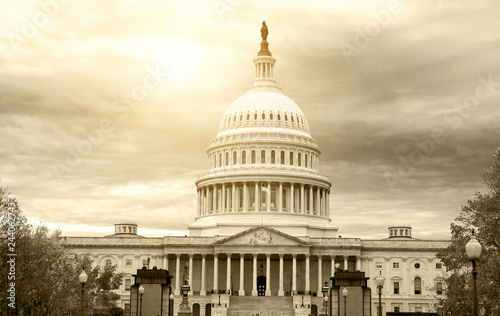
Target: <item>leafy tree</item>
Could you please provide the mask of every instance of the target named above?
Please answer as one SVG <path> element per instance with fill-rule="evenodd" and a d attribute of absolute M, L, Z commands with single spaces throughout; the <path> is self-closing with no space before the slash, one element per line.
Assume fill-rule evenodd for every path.
<path fill-rule="evenodd" d="M 493 164 L 486 172 L 484 176 L 484 182 L 488 189 L 487 193 L 477 192 L 472 200 L 468 200 L 467 204 L 463 206 L 459 215 L 451 225 L 452 241 L 447 248 L 438 253 L 438 257 L 443 261 L 448 271 L 446 294 L 446 298 L 441 301 L 443 315 L 470 315 L 472 311 L 472 285 L 471 264 L 465 252 L 465 246 L 469 240 L 472 229 L 476 230 L 476 236 L 482 247 L 482 254 L 477 266 L 478 272 L 477 284 L 480 315 L 500 315 L 500 147 L 493 156 Z"/>
<path fill-rule="evenodd" d="M 120 297 L 112 291 L 117 289 L 122 281 L 123 274 L 116 272 L 116 266 L 107 265 L 101 269 L 98 265 L 92 269 L 92 262 L 89 256 L 77 256 L 70 254 L 59 231 L 50 234 L 47 227 L 43 225 L 31 225 L 22 213 L 16 199 L 11 197 L 6 188 L 0 186 L 0 257 L 0 293 L 9 293 L 9 289 L 15 289 L 15 301 L 11 302 L 5 294 L 0 295 L 0 310 L 8 311 L 10 315 L 16 315 L 20 313 L 35 315 L 79 315 L 81 299 L 81 286 L 77 281 L 83 264 L 89 276 L 85 298 L 86 310 L 96 315 L 109 316 L 123 314 L 123 310 L 116 306 L 116 300 Z M 14 264 L 9 263 L 10 259 Z"/>

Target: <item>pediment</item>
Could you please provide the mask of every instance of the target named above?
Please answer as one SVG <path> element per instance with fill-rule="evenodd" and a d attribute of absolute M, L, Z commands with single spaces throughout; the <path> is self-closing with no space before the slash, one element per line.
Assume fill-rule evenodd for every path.
<path fill-rule="evenodd" d="M 258 226 L 231 236 L 227 237 L 216 242 L 212 245 L 237 246 L 299 246 L 308 245 L 308 243 L 303 241 L 300 239 L 271 228 L 263 226 Z"/>

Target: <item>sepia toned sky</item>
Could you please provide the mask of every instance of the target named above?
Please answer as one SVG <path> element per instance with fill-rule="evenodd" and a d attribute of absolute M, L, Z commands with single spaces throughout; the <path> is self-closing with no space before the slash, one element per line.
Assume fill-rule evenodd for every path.
<path fill-rule="evenodd" d="M 113 233 L 113 224 L 125 221 L 137 222 L 140 235 L 157 236 L 188 233 L 186 227 L 194 218 L 196 210 L 196 178 L 209 169 L 205 151 L 215 135 L 225 109 L 251 86 L 254 74 L 252 59 L 259 50 L 261 22 L 265 20 L 269 28 L 269 48 L 276 60 L 275 76 L 284 93 L 296 102 L 307 116 L 311 132 L 322 150 L 321 170 L 332 182 L 330 203 L 332 219 L 342 237 L 386 238 L 389 224 L 412 224 L 414 237 L 425 239 L 449 238 L 449 224 L 476 191 L 485 191 L 481 180 L 500 141 L 500 8 L 495 1 L 353 1 L 349 0 L 291 1 L 222 0 L 218 1 L 117 1 L 44 0 L 7 3 L 0 13 L 0 185 L 7 186 L 32 222 L 43 222 L 67 236 L 102 236 Z"/>

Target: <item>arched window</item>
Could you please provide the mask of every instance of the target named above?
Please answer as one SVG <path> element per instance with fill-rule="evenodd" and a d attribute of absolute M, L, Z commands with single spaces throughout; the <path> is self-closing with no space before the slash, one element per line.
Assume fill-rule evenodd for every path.
<path fill-rule="evenodd" d="M 293 165 L 293 152 L 290 152 L 290 165 Z"/>
<path fill-rule="evenodd" d="M 258 116 L 257 112 L 255 112 L 254 115 L 254 120 L 257 120 Z"/>
<path fill-rule="evenodd" d="M 414 280 L 414 293 L 417 294 L 422 294 L 422 292 L 421 287 L 422 287 L 421 283 L 421 279 L 420 277 L 416 277 Z"/>
<path fill-rule="evenodd" d="M 285 121 L 288 121 L 288 118 L 286 113 L 285 116 Z"/>
<path fill-rule="evenodd" d="M 240 116 L 239 120 L 242 121 L 243 115 L 241 113 Z"/>
<path fill-rule="evenodd" d="M 313 157 L 311 154 L 310 161 L 310 165 L 312 169 L 313 167 Z"/>
<path fill-rule="evenodd" d="M 265 120 L 265 113 L 262 113 L 262 120 Z"/>
<path fill-rule="evenodd" d="M 233 153 L 233 165 L 236 165 L 237 163 L 237 153 L 235 150 Z"/>
<path fill-rule="evenodd" d="M 230 153 L 226 152 L 225 157 L 225 165 L 228 166 L 229 164 L 229 154 Z"/>
<path fill-rule="evenodd" d="M 234 115 L 233 120 L 234 123 L 236 120 L 236 115 Z"/>
<path fill-rule="evenodd" d="M 309 155 L 305 154 L 305 166 L 307 169 L 308 165 L 308 156 Z"/>
<path fill-rule="evenodd" d="M 291 120 L 292 124 L 294 121 L 294 117 L 295 116 L 291 115 Z"/>
<path fill-rule="evenodd" d="M 298 166 L 301 166 L 301 153 L 298 153 Z"/>
<path fill-rule="evenodd" d="M 271 151 L 271 164 L 275 164 L 275 151 Z"/>
<path fill-rule="evenodd" d="M 255 164 L 256 156 L 255 150 L 252 150 L 251 153 L 251 163 L 254 164 Z"/>
<path fill-rule="evenodd" d="M 250 119 L 250 115 L 248 112 L 247 115 L 246 120 L 249 121 Z"/>
<path fill-rule="evenodd" d="M 265 150 L 262 150 L 261 153 L 261 164 L 265 164 L 265 157 L 266 155 Z"/>
<path fill-rule="evenodd" d="M 281 121 L 280 113 L 279 112 L 277 117 L 278 121 Z"/>
<path fill-rule="evenodd" d="M 283 151 L 281 151 L 281 155 L 280 159 L 281 157 L 280 161 L 281 159 L 281 164 L 285 164 L 285 152 Z"/>
<path fill-rule="evenodd" d="M 246 151 L 242 151 L 242 164 L 246 164 Z"/>
<path fill-rule="evenodd" d="M 271 111 L 270 116 L 270 120 L 273 120 L 273 114 Z"/>
<path fill-rule="evenodd" d="M 219 167 L 223 166 L 222 165 L 222 155 L 220 152 L 219 157 Z"/>

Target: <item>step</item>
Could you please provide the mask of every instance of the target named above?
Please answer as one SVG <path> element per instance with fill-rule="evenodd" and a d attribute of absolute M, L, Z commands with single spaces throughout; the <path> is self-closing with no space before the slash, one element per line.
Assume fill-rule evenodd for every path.
<path fill-rule="evenodd" d="M 295 314 L 293 307 L 293 297 L 279 297 L 275 296 L 267 297 L 262 296 L 254 297 L 242 297 L 234 296 L 231 297 L 229 307 L 227 311 L 227 316 L 290 316 Z"/>

